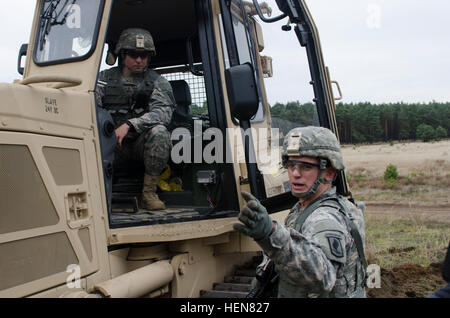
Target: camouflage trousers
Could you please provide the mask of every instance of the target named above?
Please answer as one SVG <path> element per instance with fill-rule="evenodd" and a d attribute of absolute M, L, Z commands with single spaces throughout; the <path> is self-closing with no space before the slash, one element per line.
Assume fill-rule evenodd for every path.
<path fill-rule="evenodd" d="M 154 176 L 159 176 L 164 169 L 169 159 L 172 145 L 171 144 L 170 134 L 165 126 L 161 125 L 157 125 L 140 134 L 133 132 L 129 132 L 123 140 L 121 148 L 116 147 L 115 154 L 115 160 L 120 163 L 132 160 L 143 162 L 145 167 L 145 173 Z"/>

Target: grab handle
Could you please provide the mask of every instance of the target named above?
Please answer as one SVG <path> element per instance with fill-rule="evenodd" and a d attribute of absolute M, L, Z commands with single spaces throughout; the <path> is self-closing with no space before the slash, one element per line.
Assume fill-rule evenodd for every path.
<path fill-rule="evenodd" d="M 73 87 L 81 85 L 82 81 L 81 79 L 74 77 L 58 75 L 35 75 L 37 76 L 32 76 L 28 77 L 18 83 L 25 85 L 39 83 L 56 82 L 55 84 L 51 86 L 51 87 L 56 89 L 68 87 Z"/>

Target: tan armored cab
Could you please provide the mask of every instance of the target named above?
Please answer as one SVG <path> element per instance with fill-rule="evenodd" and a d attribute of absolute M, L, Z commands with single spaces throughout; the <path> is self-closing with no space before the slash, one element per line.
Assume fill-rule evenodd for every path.
<path fill-rule="evenodd" d="M 235 270 L 259 255 L 259 247 L 251 240 L 235 232 L 232 226 L 243 202 L 240 191 L 252 192 L 276 219 L 282 221 L 295 200 L 291 195 L 286 173 L 281 165 L 278 140 L 291 126 L 312 125 L 328 127 L 335 131 L 334 103 L 328 72 L 324 65 L 317 33 L 307 8 L 302 0 L 278 1 L 282 16 L 269 18 L 272 7 L 239 0 L 90 0 L 50 1 L 38 0 L 29 42 L 22 47 L 20 55 L 26 56 L 26 64 L 18 66 L 23 78 L 12 83 L 0 83 L 0 256 L 0 297 L 198 297 L 203 296 L 244 297 L 248 289 L 224 293 L 212 288 L 234 274 Z M 135 162 L 123 165 L 115 164 L 114 151 L 116 144 L 113 120 L 110 113 L 96 105 L 95 91 L 100 71 L 117 65 L 119 58 L 116 48 L 121 32 L 129 28 L 141 28 L 151 31 L 157 55 L 150 57 L 149 67 L 168 80 L 172 87 L 176 104 L 169 130 L 171 134 L 171 157 L 159 180 L 157 193 L 167 208 L 163 211 L 146 211 L 141 204 L 143 165 Z M 308 59 L 315 102 L 300 120 L 287 124 L 272 117 L 264 82 L 277 74 L 273 66 L 278 57 L 263 55 L 270 45 L 263 37 L 265 24 L 276 20 L 290 22 L 292 41 L 300 40 Z M 348 192 L 343 173 L 336 182 L 341 193 Z M 261 160 L 266 153 L 274 153 L 270 160 Z"/>

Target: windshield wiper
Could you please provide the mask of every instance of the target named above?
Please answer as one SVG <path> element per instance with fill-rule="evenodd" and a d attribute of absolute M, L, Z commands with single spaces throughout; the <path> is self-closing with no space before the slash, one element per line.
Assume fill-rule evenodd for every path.
<path fill-rule="evenodd" d="M 60 19 L 62 13 L 66 7 L 71 6 L 75 4 L 77 0 L 69 0 L 65 0 L 64 4 L 57 13 L 57 9 L 61 1 L 62 0 L 45 0 L 45 3 L 48 3 L 48 5 L 41 16 L 41 29 L 39 45 L 40 50 L 42 51 L 44 47 L 47 37 L 50 32 L 52 26 L 57 25 L 64 25 L 68 16 L 70 12 L 70 8 L 67 9 L 63 17 Z"/>

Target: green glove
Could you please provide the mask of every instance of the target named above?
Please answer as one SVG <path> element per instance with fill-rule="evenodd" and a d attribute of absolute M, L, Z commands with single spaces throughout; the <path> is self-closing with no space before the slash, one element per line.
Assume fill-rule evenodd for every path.
<path fill-rule="evenodd" d="M 259 201 L 255 197 L 249 193 L 242 191 L 241 193 L 243 197 L 247 203 L 241 210 L 238 219 L 244 224 L 237 223 L 232 226 L 235 230 L 252 237 L 257 241 L 261 240 L 269 236 L 272 232 L 272 220 L 269 216 L 265 207 L 261 205 Z"/>

